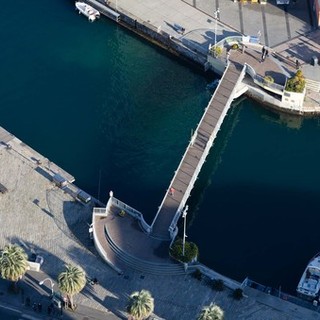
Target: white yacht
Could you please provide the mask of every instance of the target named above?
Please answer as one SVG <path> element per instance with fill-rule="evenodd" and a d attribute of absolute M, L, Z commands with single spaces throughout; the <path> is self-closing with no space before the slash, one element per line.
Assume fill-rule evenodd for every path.
<path fill-rule="evenodd" d="M 320 253 L 319 253 L 311 259 L 306 268 L 299 282 L 297 289 L 297 293 L 299 297 L 304 298 L 308 300 L 313 300 L 319 297 L 320 285 Z"/>
<path fill-rule="evenodd" d="M 88 17 L 88 20 L 91 22 L 95 21 L 96 19 L 100 17 L 100 12 L 91 6 L 84 2 L 77 1 L 75 4 L 76 8 L 79 10 L 79 14 L 81 13 Z"/>

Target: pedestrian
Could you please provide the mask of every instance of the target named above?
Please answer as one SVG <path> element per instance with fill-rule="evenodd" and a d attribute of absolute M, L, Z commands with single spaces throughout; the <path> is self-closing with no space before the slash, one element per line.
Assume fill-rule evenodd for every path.
<path fill-rule="evenodd" d="M 52 309 L 51 305 L 48 305 L 47 310 L 47 314 L 50 315 L 51 315 L 52 311 Z"/>
<path fill-rule="evenodd" d="M 25 303 L 28 308 L 31 304 L 31 300 L 29 296 L 28 298 L 27 296 L 26 301 Z"/>
<path fill-rule="evenodd" d="M 41 312 L 42 312 L 42 305 L 39 301 L 38 306 L 38 311 Z"/>
<path fill-rule="evenodd" d="M 230 52 L 228 50 L 227 55 L 227 62 L 229 62 L 230 56 Z"/>
<path fill-rule="evenodd" d="M 300 64 L 298 59 L 296 59 L 296 69 L 298 70 L 300 68 Z"/>
<path fill-rule="evenodd" d="M 174 196 L 174 194 L 175 190 L 172 186 L 170 189 L 170 194 L 173 198 Z"/>
<path fill-rule="evenodd" d="M 32 309 L 35 311 L 37 311 L 37 305 L 38 307 L 37 303 L 34 302 L 32 306 Z"/>
<path fill-rule="evenodd" d="M 263 62 L 265 60 L 266 54 L 266 49 L 264 45 L 262 48 L 262 50 L 261 61 L 259 62 Z"/>

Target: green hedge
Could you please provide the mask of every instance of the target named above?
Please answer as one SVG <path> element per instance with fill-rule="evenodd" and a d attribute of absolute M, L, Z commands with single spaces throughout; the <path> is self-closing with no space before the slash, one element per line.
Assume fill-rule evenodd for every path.
<path fill-rule="evenodd" d="M 182 239 L 177 239 L 173 244 L 170 250 L 170 253 L 172 257 L 182 262 L 186 262 L 187 263 L 197 259 L 198 255 L 198 248 L 196 244 L 195 243 L 186 241 L 185 244 L 185 254 L 183 257 Z"/>

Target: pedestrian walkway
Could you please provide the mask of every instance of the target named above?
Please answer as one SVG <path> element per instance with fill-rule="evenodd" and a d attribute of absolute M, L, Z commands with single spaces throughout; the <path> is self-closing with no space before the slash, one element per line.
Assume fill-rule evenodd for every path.
<path fill-rule="evenodd" d="M 104 312 L 81 305 L 78 305 L 75 311 L 66 310 L 61 303 L 61 308 L 54 304 L 50 296 L 51 292 L 51 288 L 44 285 L 40 286 L 39 282 L 47 277 L 47 275 L 40 272 L 35 272 L 29 271 L 17 284 L 18 291 L 14 293 L 11 288 L 13 283 L 5 280 L 0 280 L 0 309 L 7 309 L 19 313 L 21 318 L 30 319 L 40 319 L 53 320 L 57 319 L 68 320 L 82 319 L 93 320 L 113 320 L 120 319 L 113 314 Z M 53 288 L 57 291 L 57 285 L 55 284 Z"/>
<path fill-rule="evenodd" d="M 41 254 L 45 260 L 42 269 L 46 274 L 39 273 L 24 292 L 24 299 L 30 292 L 31 302 L 41 300 L 43 313 L 51 288 L 44 290 L 38 286 L 38 281 L 45 276 L 55 280 L 66 262 L 81 265 L 88 275 L 98 277 L 99 285 L 88 285 L 76 299 L 78 306 L 76 314 L 63 313 L 65 319 L 98 319 L 102 315 L 105 319 L 124 318 L 128 295 L 135 290 L 145 289 L 150 290 L 155 299 L 155 319 L 195 319 L 203 306 L 215 302 L 225 310 L 226 320 L 246 319 L 267 320 L 320 319 L 319 313 L 290 303 L 251 288 L 245 288 L 246 298 L 236 301 L 231 298 L 232 290 L 226 289 L 221 292 L 213 291 L 208 278 L 200 281 L 188 275 L 155 276 L 139 271 L 128 270 L 122 274 L 115 273 L 98 256 L 88 237 L 88 223 L 91 217 L 92 206 L 81 204 L 54 184 L 39 168 L 38 161 L 3 144 L 0 148 L 0 181 L 8 191 L 0 195 L 0 209 L 3 228 L 0 240 L 0 248 L 9 243 L 24 243 L 28 254 L 35 252 Z M 165 30 L 178 40 L 196 50 L 201 54 L 207 50 L 209 44 L 230 34 L 239 34 L 233 28 L 213 19 L 211 9 L 217 9 L 216 2 L 207 1 L 209 14 L 194 8 L 194 2 L 187 4 L 177 0 L 166 0 L 162 2 L 154 0 L 131 2 L 120 0 L 114 0 L 110 3 L 119 9 L 132 13 L 141 21 Z M 8 295 L 4 281 L 0 281 L 1 294 L 0 301 L 3 305 L 13 305 L 24 313 L 34 315 L 30 307 L 23 306 L 22 293 L 19 297 Z M 244 17 L 244 10 L 249 9 L 248 14 L 255 12 L 255 7 L 242 8 L 242 18 L 238 20 L 241 26 L 240 31 L 251 34 L 258 34 L 253 28 L 257 25 L 254 15 L 248 15 L 253 18 Z M 262 15 L 263 25 L 274 27 L 274 35 L 269 27 L 262 31 L 262 40 L 271 47 L 271 35 L 275 36 L 280 24 L 268 21 L 267 15 Z M 284 15 L 285 26 L 290 26 L 291 39 L 293 34 L 289 15 Z M 226 1 L 220 4 L 237 8 L 238 3 Z M 225 8 L 221 12 L 221 20 L 226 11 L 232 20 L 232 11 Z M 181 25 L 186 30 L 182 35 L 174 25 Z M 138 247 L 144 255 L 144 243 L 140 242 Z M 300 31 L 309 31 L 301 26 Z M 96 309 L 90 311 L 84 307 Z M 200 0 L 196 4 L 204 3 Z M 14 212 L 15 219 L 11 219 Z M 123 241 L 119 235 L 119 241 Z"/>
<path fill-rule="evenodd" d="M 245 74 L 244 67 L 237 69 L 233 63 L 228 65 L 205 111 L 178 167 L 161 204 L 152 224 L 152 229 L 151 236 L 163 240 L 171 240 L 175 238 L 176 226 L 185 205 L 204 162 L 215 139 L 234 98 L 235 93 L 238 85 L 242 80 Z"/>
<path fill-rule="evenodd" d="M 41 302 L 43 314 L 50 294 L 50 287 L 47 281 L 45 287 L 39 286 L 39 282 L 48 276 L 54 281 L 64 268 L 64 263 L 72 263 L 81 266 L 89 277 L 98 279 L 99 284 L 93 286 L 88 284 L 82 292 L 74 298 L 78 307 L 76 314 L 63 313 L 63 319 L 124 319 L 128 296 L 135 290 L 146 289 L 151 292 L 155 300 L 155 319 L 179 320 L 184 319 L 188 320 L 195 319 L 203 306 L 214 302 L 218 304 L 225 310 L 226 320 L 250 319 L 263 320 L 278 319 L 276 320 L 320 319 L 319 314 L 281 300 L 271 300 L 278 302 L 271 304 L 265 296 L 253 289 L 245 292 L 248 297 L 238 302 L 231 298 L 232 291 L 226 288 L 223 292 L 215 292 L 208 283 L 206 278 L 200 281 L 189 275 L 152 275 L 139 271 L 127 270 L 122 274 L 116 273 L 100 258 L 89 239 L 87 222 L 91 219 L 92 207 L 79 204 L 70 195 L 63 192 L 44 176 L 36 171 L 33 162 L 4 147 L 0 149 L 0 171 L 1 183 L 7 186 L 8 192 L 1 194 L 0 208 L 2 225 L 6 226 L 2 231 L 0 242 L 1 249 L 8 243 L 23 243 L 27 254 L 34 252 L 44 257 L 44 262 L 41 267 L 42 273 L 31 273 L 33 279 L 28 278 L 28 288 L 24 288 L 24 298 L 30 295 L 31 301 Z M 23 313 L 33 317 L 38 314 L 29 307 L 23 305 L 22 294 L 14 296 L 8 294 L 6 281 L 0 281 L 0 304 L 18 309 Z M 143 252 L 145 246 L 141 242 L 138 247 Z M 14 211 L 15 219 L 11 219 Z M 38 200 L 36 205 L 34 199 Z"/>

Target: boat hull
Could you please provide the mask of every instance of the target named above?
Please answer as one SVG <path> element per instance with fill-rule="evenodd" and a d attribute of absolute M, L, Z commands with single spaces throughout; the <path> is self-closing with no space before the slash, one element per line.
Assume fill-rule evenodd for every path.
<path fill-rule="evenodd" d="M 309 262 L 303 273 L 296 290 L 297 292 L 297 296 L 306 300 L 312 301 L 315 300 L 319 300 L 320 290 L 320 253 L 316 254 Z"/>
<path fill-rule="evenodd" d="M 100 17 L 100 12 L 86 3 L 82 2 L 76 2 L 75 5 L 77 9 L 79 12 L 80 13 L 86 16 L 90 22 L 92 22 L 96 20 L 96 19 Z"/>

